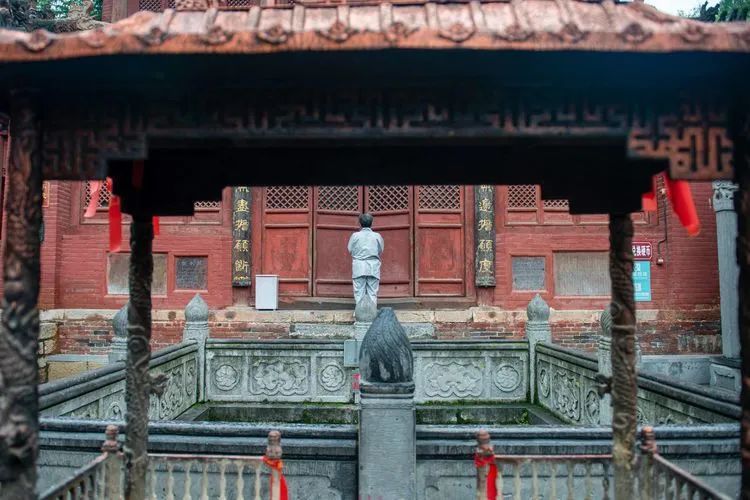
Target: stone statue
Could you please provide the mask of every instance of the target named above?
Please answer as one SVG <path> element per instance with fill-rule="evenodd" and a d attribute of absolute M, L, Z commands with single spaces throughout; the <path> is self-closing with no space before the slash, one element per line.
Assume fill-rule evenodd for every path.
<path fill-rule="evenodd" d="M 357 321 L 370 321 L 374 319 L 377 308 L 377 296 L 380 279 L 381 257 L 384 247 L 384 241 L 381 235 L 371 230 L 373 218 L 369 213 L 362 213 L 359 218 L 361 230 L 351 235 L 348 245 L 348 249 L 352 257 L 352 275 L 355 303 L 355 317 Z"/>
<path fill-rule="evenodd" d="M 359 362 L 361 378 L 363 383 L 410 384 L 413 388 L 413 355 L 410 342 L 395 314 L 391 308 L 387 307 L 380 310 L 364 338 L 360 352 L 360 358 Z"/>

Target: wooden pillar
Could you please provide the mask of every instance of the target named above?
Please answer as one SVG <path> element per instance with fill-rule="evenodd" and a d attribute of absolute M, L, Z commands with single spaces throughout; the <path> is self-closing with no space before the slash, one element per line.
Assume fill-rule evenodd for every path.
<path fill-rule="evenodd" d="M 610 252 L 609 265 L 612 288 L 612 300 L 611 304 L 612 326 L 611 356 L 612 364 L 612 383 L 611 387 L 612 403 L 613 457 L 616 500 L 629 500 L 635 497 L 634 447 L 636 438 L 637 386 L 635 344 L 635 310 L 634 289 L 632 280 L 633 264 L 632 244 L 633 224 L 629 214 L 624 215 L 611 215 L 609 224 L 610 240 Z"/>
<path fill-rule="evenodd" d="M 750 500 L 750 114 L 746 110 L 743 117 L 741 107 L 740 112 L 734 118 L 733 136 L 735 149 L 734 158 L 735 177 L 740 189 L 735 197 L 738 227 L 737 240 L 737 258 L 739 266 L 739 333 L 742 377 L 741 394 L 741 402 L 742 408 L 740 449 L 742 462 L 741 499 Z"/>
<path fill-rule="evenodd" d="M 36 498 L 36 462 L 38 451 L 38 376 L 37 357 L 39 326 L 38 302 L 40 273 L 40 233 L 42 192 L 40 142 L 40 127 L 34 93 L 14 92 L 11 97 L 11 134 L 13 138 L 7 177 L 9 185 L 6 203 L 6 245 L 3 264 L 4 274 L 4 294 L 2 306 L 2 326 L 0 330 L 0 497 L 20 500 Z"/>
<path fill-rule="evenodd" d="M 126 468 L 125 483 L 125 499 L 130 500 L 141 500 L 145 498 L 146 475 L 148 468 L 148 458 L 147 454 L 149 397 L 152 390 L 152 381 L 148 372 L 148 367 L 151 356 L 150 346 L 151 332 L 151 289 L 153 269 L 152 245 L 153 239 L 152 217 L 134 216 L 131 226 L 130 245 L 131 249 L 129 275 L 128 338 L 128 349 L 126 365 L 126 436 L 124 446 Z"/>

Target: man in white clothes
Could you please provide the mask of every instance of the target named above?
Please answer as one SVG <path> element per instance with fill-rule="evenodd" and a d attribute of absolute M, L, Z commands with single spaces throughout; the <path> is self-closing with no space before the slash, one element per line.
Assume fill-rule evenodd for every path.
<path fill-rule="evenodd" d="M 381 262 L 381 257 L 384 247 L 384 240 L 380 234 L 372 231 L 373 216 L 368 213 L 364 213 L 359 216 L 361 230 L 351 235 L 347 248 L 352 256 L 352 274 L 355 303 L 358 304 L 367 295 L 375 307 L 377 303 L 377 295 L 379 287 Z"/>

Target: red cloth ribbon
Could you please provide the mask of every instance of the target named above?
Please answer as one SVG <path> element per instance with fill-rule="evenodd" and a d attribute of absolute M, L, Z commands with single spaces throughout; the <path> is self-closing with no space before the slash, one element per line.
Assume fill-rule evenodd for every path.
<path fill-rule="evenodd" d="M 482 456 L 475 454 L 474 456 L 474 460 L 476 468 L 479 469 L 485 466 L 488 466 L 488 473 L 486 479 L 486 495 L 487 500 L 497 500 L 498 493 L 496 488 L 497 468 L 494 455 Z"/>
<path fill-rule="evenodd" d="M 670 179 L 668 175 L 661 173 L 654 177 L 653 187 L 652 191 L 643 195 L 642 200 L 643 211 L 652 212 L 657 211 L 656 182 L 660 175 L 663 179 L 667 197 L 670 201 L 673 210 L 682 225 L 690 236 L 696 236 L 700 231 L 700 224 L 689 184 L 686 181 Z"/>
<path fill-rule="evenodd" d="M 109 208 L 109 244 L 111 253 L 116 253 L 121 251 L 122 237 L 122 217 L 120 200 L 118 196 L 111 194 Z M 110 193 L 113 193 L 112 178 L 107 178 L 107 185 Z"/>
<path fill-rule="evenodd" d="M 279 500 L 288 500 L 288 492 L 284 474 L 283 473 L 283 464 L 282 460 L 278 459 L 271 459 L 264 456 L 263 461 L 266 465 L 272 469 L 277 470 L 280 478 L 280 495 Z M 269 497 L 273 499 L 273 476 L 272 474 L 270 480 L 269 493 Z"/>

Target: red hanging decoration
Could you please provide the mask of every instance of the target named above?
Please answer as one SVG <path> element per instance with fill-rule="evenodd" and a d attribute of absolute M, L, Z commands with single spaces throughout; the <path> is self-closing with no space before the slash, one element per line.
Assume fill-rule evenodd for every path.
<path fill-rule="evenodd" d="M 271 459 L 264 456 L 263 461 L 266 465 L 272 469 L 277 470 L 280 478 L 279 485 L 280 483 L 280 493 L 279 500 L 288 500 L 288 492 L 284 474 L 283 473 L 283 464 L 282 460 L 278 459 Z M 269 494 L 269 498 L 273 498 L 273 474 L 270 478 Z"/>
<path fill-rule="evenodd" d="M 486 500 L 497 500 L 498 493 L 496 487 L 497 473 L 498 473 L 494 455 L 484 456 L 475 453 L 474 458 L 475 465 L 477 469 L 488 466 L 488 472 L 486 480 Z"/>
<path fill-rule="evenodd" d="M 109 233 L 110 253 L 116 253 L 121 251 L 122 237 L 122 219 L 121 206 L 119 197 L 112 194 L 110 199 L 109 210 Z M 110 193 L 113 193 L 112 178 L 107 178 L 107 185 Z"/>
<path fill-rule="evenodd" d="M 670 201 L 673 210 L 682 225 L 690 236 L 696 236 L 700 231 L 700 223 L 690 187 L 688 182 L 680 180 L 673 180 L 663 173 L 654 177 L 653 187 L 652 191 L 643 195 L 642 200 L 643 211 L 652 212 L 657 210 L 656 193 L 656 180 L 659 176 L 663 176 L 664 183 L 667 197 Z"/>

